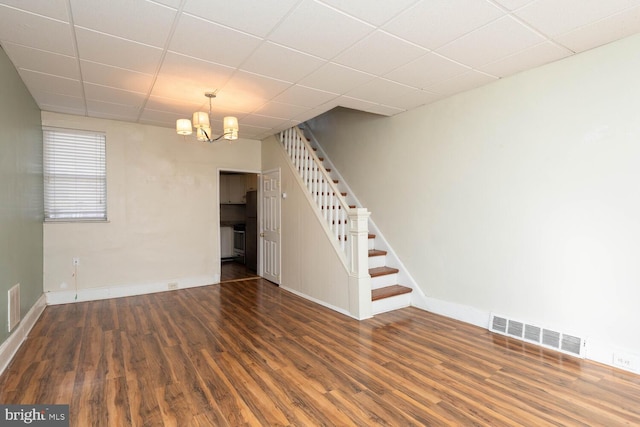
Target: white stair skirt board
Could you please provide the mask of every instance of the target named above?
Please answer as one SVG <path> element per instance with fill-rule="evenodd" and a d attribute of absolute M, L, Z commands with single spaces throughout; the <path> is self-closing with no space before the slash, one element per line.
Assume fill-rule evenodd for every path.
<path fill-rule="evenodd" d="M 46 307 L 46 299 L 43 293 L 27 313 L 9 336 L 5 342 L 0 345 L 0 375 L 2 374 L 13 358 Z"/>
<path fill-rule="evenodd" d="M 411 306 L 411 293 L 407 293 L 405 294 L 398 295 L 391 297 L 385 298 L 378 300 L 372 302 L 372 311 L 373 315 L 379 314 Z"/>

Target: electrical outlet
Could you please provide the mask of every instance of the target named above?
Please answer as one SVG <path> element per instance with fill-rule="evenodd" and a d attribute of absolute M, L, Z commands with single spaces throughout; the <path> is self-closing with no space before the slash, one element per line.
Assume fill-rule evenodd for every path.
<path fill-rule="evenodd" d="M 78 257 L 74 257 L 72 260 L 72 265 L 75 266 L 79 266 L 80 262 Z"/>
<path fill-rule="evenodd" d="M 613 365 L 621 368 L 627 370 L 633 371 L 637 371 L 639 364 L 639 357 L 631 354 L 620 352 L 618 352 L 613 354 Z"/>
<path fill-rule="evenodd" d="M 168 289 L 170 290 L 174 290 L 178 289 L 178 283 L 174 282 L 168 284 Z"/>

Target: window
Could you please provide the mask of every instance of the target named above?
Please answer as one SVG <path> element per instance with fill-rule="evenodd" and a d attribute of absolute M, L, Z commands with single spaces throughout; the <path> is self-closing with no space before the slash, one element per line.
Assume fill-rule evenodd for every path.
<path fill-rule="evenodd" d="M 106 141 L 104 133 L 55 128 L 43 128 L 44 156 L 44 189 L 45 221 L 67 221 L 106 220 Z"/>

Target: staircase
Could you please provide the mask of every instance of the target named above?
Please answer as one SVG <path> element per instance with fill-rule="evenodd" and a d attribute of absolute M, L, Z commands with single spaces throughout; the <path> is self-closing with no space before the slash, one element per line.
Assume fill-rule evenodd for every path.
<path fill-rule="evenodd" d="M 378 314 L 410 306 L 412 288 L 398 284 L 399 269 L 387 266 L 387 251 L 376 249 L 376 234 L 368 234 L 368 271 L 371 278 L 371 288 L 372 314 Z M 331 182 L 333 188 L 337 188 L 337 191 L 327 190 L 317 186 L 318 177 L 311 177 L 310 190 L 315 200 L 328 194 L 332 197 L 338 194 L 348 202 L 348 209 L 356 209 L 356 203 L 343 188 L 337 174 L 320 150 L 316 140 L 307 138 L 299 128 L 293 128 L 280 133 L 280 139 L 294 164 L 300 164 L 304 165 L 297 168 L 301 176 L 315 169 L 314 158 L 317 163 L 317 168 L 325 172 Z M 320 206 L 332 227 L 346 224 L 346 214 L 340 206 L 328 207 Z M 300 155 L 302 151 L 291 143 L 291 138 L 304 138 L 304 144 L 314 151 L 312 155 Z M 344 248 L 347 237 L 344 226 L 335 234 Z M 327 217 L 327 211 L 335 211 L 338 216 L 342 210 L 341 217 Z"/>

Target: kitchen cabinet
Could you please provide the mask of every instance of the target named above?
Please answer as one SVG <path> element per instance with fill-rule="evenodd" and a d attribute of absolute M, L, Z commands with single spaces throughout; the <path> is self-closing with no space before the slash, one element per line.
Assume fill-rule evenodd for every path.
<path fill-rule="evenodd" d="M 247 192 L 251 191 L 254 191 L 258 189 L 258 174 L 256 174 L 250 173 L 246 175 L 246 190 Z"/>
<path fill-rule="evenodd" d="M 244 174 L 220 174 L 220 204 L 246 204 L 246 178 Z"/>

